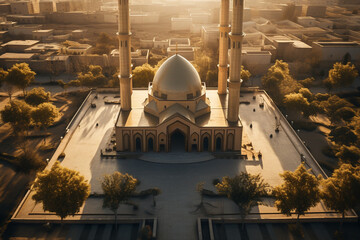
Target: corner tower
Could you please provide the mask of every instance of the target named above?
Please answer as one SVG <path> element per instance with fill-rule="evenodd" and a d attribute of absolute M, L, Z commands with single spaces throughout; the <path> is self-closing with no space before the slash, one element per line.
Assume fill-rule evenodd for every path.
<path fill-rule="evenodd" d="M 221 3 L 220 18 L 219 33 L 220 31 L 219 42 L 219 49 L 218 82 L 218 94 L 226 94 L 227 92 L 227 88 L 228 66 L 228 36 L 230 31 L 229 18 L 229 0 L 222 0 Z"/>
<path fill-rule="evenodd" d="M 118 22 L 118 31 L 117 35 L 119 40 L 119 56 L 120 72 L 119 76 L 120 84 L 120 93 L 121 109 L 124 111 L 130 111 L 131 109 L 132 80 L 131 67 L 131 34 L 130 30 L 129 9 L 129 0 L 118 0 L 119 15 Z"/>
<path fill-rule="evenodd" d="M 241 59 L 242 51 L 243 27 L 243 18 L 244 0 L 233 0 L 233 11 L 231 32 L 229 36 L 231 40 L 230 43 L 231 52 L 230 59 L 230 67 L 229 80 L 228 82 L 229 86 L 228 109 L 227 120 L 230 122 L 237 122 L 239 119 L 239 111 L 240 91 L 240 87 L 242 82 L 241 77 L 241 67 L 242 63 Z"/>

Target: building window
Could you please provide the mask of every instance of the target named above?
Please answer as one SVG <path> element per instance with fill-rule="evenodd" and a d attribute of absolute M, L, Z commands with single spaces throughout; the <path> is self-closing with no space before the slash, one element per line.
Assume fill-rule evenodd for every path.
<path fill-rule="evenodd" d="M 125 47 L 127 47 L 127 41 L 125 41 Z"/>
<path fill-rule="evenodd" d="M 233 42 L 233 49 L 235 49 L 235 42 Z"/>
<path fill-rule="evenodd" d="M 188 99 L 193 99 L 193 94 L 191 93 L 189 94 L 187 94 L 187 99 L 190 100 Z"/>

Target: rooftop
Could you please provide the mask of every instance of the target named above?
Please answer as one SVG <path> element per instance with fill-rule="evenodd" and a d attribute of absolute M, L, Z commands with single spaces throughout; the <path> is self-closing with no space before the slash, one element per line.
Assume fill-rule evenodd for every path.
<path fill-rule="evenodd" d="M 355 42 L 315 42 L 313 43 L 321 46 L 324 47 L 359 47 L 360 45 L 359 43 Z"/>
<path fill-rule="evenodd" d="M 36 44 L 40 42 L 37 40 L 13 40 L 11 41 L 10 41 L 1 45 L 1 46 L 5 47 L 6 46 L 31 46 Z"/>
<path fill-rule="evenodd" d="M 0 56 L 1 61 L 2 60 L 25 60 L 32 59 L 34 55 L 35 54 L 29 53 L 5 53 Z"/>
<path fill-rule="evenodd" d="M 61 45 L 57 43 L 41 43 L 34 45 L 24 50 L 27 52 L 38 51 L 57 51 L 61 49 Z"/>

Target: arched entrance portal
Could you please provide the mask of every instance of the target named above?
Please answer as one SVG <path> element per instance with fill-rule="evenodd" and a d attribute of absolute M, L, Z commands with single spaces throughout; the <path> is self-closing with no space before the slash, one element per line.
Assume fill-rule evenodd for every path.
<path fill-rule="evenodd" d="M 185 143 L 186 138 L 183 132 L 177 129 L 171 134 L 170 143 L 170 148 L 172 152 L 181 152 L 186 151 L 186 141 Z"/>

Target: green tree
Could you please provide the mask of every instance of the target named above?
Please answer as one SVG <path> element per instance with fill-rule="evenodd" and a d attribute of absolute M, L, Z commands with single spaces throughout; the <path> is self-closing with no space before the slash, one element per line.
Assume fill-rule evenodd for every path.
<path fill-rule="evenodd" d="M 220 194 L 224 194 L 238 206 L 240 211 L 241 217 L 244 219 L 248 214 L 251 210 L 251 208 L 257 205 L 262 202 L 262 198 L 267 196 L 267 191 L 269 186 L 263 179 L 260 174 L 254 175 L 246 172 L 242 172 L 239 174 L 232 178 L 227 176 L 223 177 L 221 182 L 215 185 L 216 188 Z"/>
<path fill-rule="evenodd" d="M 35 125 L 36 126 L 40 128 L 45 130 L 54 123 L 56 119 L 59 115 L 59 112 L 57 108 L 53 104 L 49 103 L 42 103 L 32 110 L 31 115 L 32 119 Z M 44 143 L 46 139 L 46 135 L 44 138 Z"/>
<path fill-rule="evenodd" d="M 93 51 L 94 54 L 98 54 L 100 55 L 105 54 L 109 54 L 111 50 L 115 49 L 116 47 L 116 40 L 117 39 L 113 38 L 106 33 L 100 33 L 94 48 Z"/>
<path fill-rule="evenodd" d="M 40 87 L 36 88 L 34 88 L 28 92 L 28 93 L 25 98 L 25 102 L 29 104 L 29 105 L 36 106 L 42 103 L 49 102 L 50 98 L 50 92 L 46 92 L 44 88 Z"/>
<path fill-rule="evenodd" d="M 287 95 L 284 98 L 283 102 L 285 107 L 289 110 L 295 110 L 303 112 L 308 108 L 310 104 L 306 98 L 300 93 L 291 93 Z"/>
<path fill-rule="evenodd" d="M 43 103 L 39 105 L 38 106 L 38 107 L 34 109 L 31 113 L 32 118 L 36 126 L 40 127 L 41 128 L 46 128 L 50 126 L 54 123 L 56 119 L 59 115 L 59 112 L 57 108 L 53 104 L 49 103 Z"/>
<path fill-rule="evenodd" d="M 70 87 L 79 87 L 80 85 L 80 81 L 78 80 L 72 80 L 70 81 L 66 84 Z"/>
<path fill-rule="evenodd" d="M 319 184 L 320 184 L 319 178 L 318 178 L 307 171 L 304 165 L 302 163 L 294 172 L 286 171 L 280 175 L 284 182 L 284 183 L 274 188 L 273 192 L 276 199 L 275 205 L 280 212 L 290 217 L 293 211 L 297 214 L 297 219 L 299 223 L 300 215 L 304 215 L 310 208 L 315 206 L 320 200 Z"/>
<path fill-rule="evenodd" d="M 347 107 L 351 108 L 352 106 L 352 104 L 347 101 L 346 100 L 341 98 L 336 95 L 332 95 L 326 100 L 321 102 L 321 105 L 325 112 L 332 122 L 336 122 L 337 118 L 336 117 L 335 112 L 341 108 Z M 316 99 L 317 98 L 320 96 L 316 95 Z M 335 115 L 335 119 L 334 117 Z"/>
<path fill-rule="evenodd" d="M 333 115 L 331 116 L 331 120 L 334 122 L 342 122 L 340 121 L 350 122 L 352 118 L 356 115 L 356 113 L 352 108 L 348 107 L 342 107 L 335 111 Z"/>
<path fill-rule="evenodd" d="M 242 84 L 246 86 L 247 86 L 249 80 L 251 76 L 251 75 L 250 71 L 245 69 L 244 66 L 241 66 L 241 78 L 243 81 L 243 83 Z"/>
<path fill-rule="evenodd" d="M 156 69 L 152 67 L 152 66 L 148 64 L 144 64 L 144 65 L 136 67 L 133 71 L 133 86 L 137 88 L 140 87 L 148 87 L 149 81 L 150 83 L 153 79 L 155 75 Z"/>
<path fill-rule="evenodd" d="M 299 93 L 310 102 L 312 102 L 314 100 L 314 96 L 312 92 L 307 88 L 304 87 L 299 89 Z"/>
<path fill-rule="evenodd" d="M 36 73 L 32 71 L 27 63 L 17 63 L 19 64 L 14 64 L 8 71 L 7 79 L 6 82 L 22 90 L 25 96 L 25 90 L 35 78 Z"/>
<path fill-rule="evenodd" d="M 120 204 L 128 200 L 135 191 L 138 184 L 138 180 L 132 176 L 128 174 L 123 174 L 119 172 L 115 172 L 111 175 L 105 175 L 101 184 L 104 194 L 103 207 L 108 208 L 114 212 L 116 229 L 117 229 L 117 211 Z"/>
<path fill-rule="evenodd" d="M 64 93 L 66 93 L 66 91 L 69 86 L 69 84 L 64 82 L 62 79 L 60 79 L 56 81 L 60 87 L 64 90 Z"/>
<path fill-rule="evenodd" d="M 28 104 L 23 101 L 19 101 L 15 100 L 16 101 L 11 101 L 10 104 L 6 105 L 4 109 L 0 112 L 3 122 L 8 123 L 12 126 L 14 132 L 21 132 L 26 130 L 29 128 L 31 121 L 31 113 L 32 109 Z"/>
<path fill-rule="evenodd" d="M 9 73 L 2 68 L 0 68 L 0 86 L 1 88 L 6 79 L 8 74 Z"/>
<path fill-rule="evenodd" d="M 333 65 L 333 69 L 330 70 L 328 79 L 326 80 L 328 85 L 329 84 L 332 88 L 333 87 L 347 86 L 352 84 L 358 75 L 358 71 L 356 69 L 354 65 L 349 62 L 347 64 L 343 64 L 339 62 L 338 62 Z"/>
<path fill-rule="evenodd" d="M 341 145 L 345 145 L 349 146 L 355 144 L 357 140 L 357 136 L 356 135 L 350 127 L 346 126 L 342 126 L 332 129 L 329 135 L 329 138 L 336 143 Z"/>
<path fill-rule="evenodd" d="M 339 158 L 342 163 L 345 163 L 355 165 L 359 164 L 360 156 L 360 150 L 358 147 L 354 146 L 349 146 L 343 145 L 345 146 L 341 146 L 339 151 L 340 152 L 336 153 L 336 157 Z"/>
<path fill-rule="evenodd" d="M 35 193 L 32 198 L 34 199 L 36 203 L 43 203 L 43 210 L 53 212 L 62 219 L 61 221 L 68 216 L 72 215 L 73 216 L 80 211 L 81 207 L 90 194 L 90 186 L 83 176 L 78 172 L 61 166 L 57 160 L 50 170 L 46 170 L 38 174 L 33 187 Z"/>
<path fill-rule="evenodd" d="M 211 70 L 207 72 L 206 77 L 206 86 L 209 87 L 216 87 L 218 84 L 218 72 L 215 70 Z"/>
<path fill-rule="evenodd" d="M 315 80 L 313 77 L 310 77 L 303 80 L 300 80 L 299 82 L 303 87 L 307 88 L 312 87 L 313 83 Z"/>
<path fill-rule="evenodd" d="M 97 87 L 104 86 L 107 84 L 107 80 L 105 76 L 103 74 L 102 69 L 100 66 L 96 65 L 91 65 L 87 68 L 89 69 L 85 72 L 82 72 L 78 74 L 78 79 L 80 83 L 81 86 L 92 87 Z"/>
<path fill-rule="evenodd" d="M 213 60 L 209 52 L 203 49 L 204 50 L 200 50 L 196 51 L 195 57 L 194 64 L 199 73 L 199 75 L 202 80 L 202 81 L 206 80 L 207 74 L 211 69 L 215 69 L 216 65 L 216 64 L 213 63 Z"/>
<path fill-rule="evenodd" d="M 269 93 L 276 103 L 281 104 L 285 95 L 296 92 L 302 86 L 295 80 L 294 80 L 290 74 L 289 68 L 287 63 L 286 63 L 281 60 L 276 60 L 275 64 L 269 68 L 267 73 L 262 79 L 262 85 L 265 90 Z"/>
<path fill-rule="evenodd" d="M 345 216 L 345 212 L 359 206 L 360 190 L 360 166 L 354 167 L 349 164 L 341 164 L 340 168 L 336 169 L 331 177 L 322 181 L 321 197 L 323 200 L 326 207 L 332 209 L 341 213 L 344 220 Z M 341 231 L 342 229 L 342 221 L 341 223 Z"/>
<path fill-rule="evenodd" d="M 330 94 L 326 93 L 325 94 L 321 93 L 317 93 L 315 96 L 315 99 L 318 101 L 327 101 L 331 96 Z"/>
<path fill-rule="evenodd" d="M 354 129 L 354 132 L 358 135 L 356 136 L 360 136 L 360 116 L 357 116 L 353 117 L 349 125 L 350 126 Z"/>

